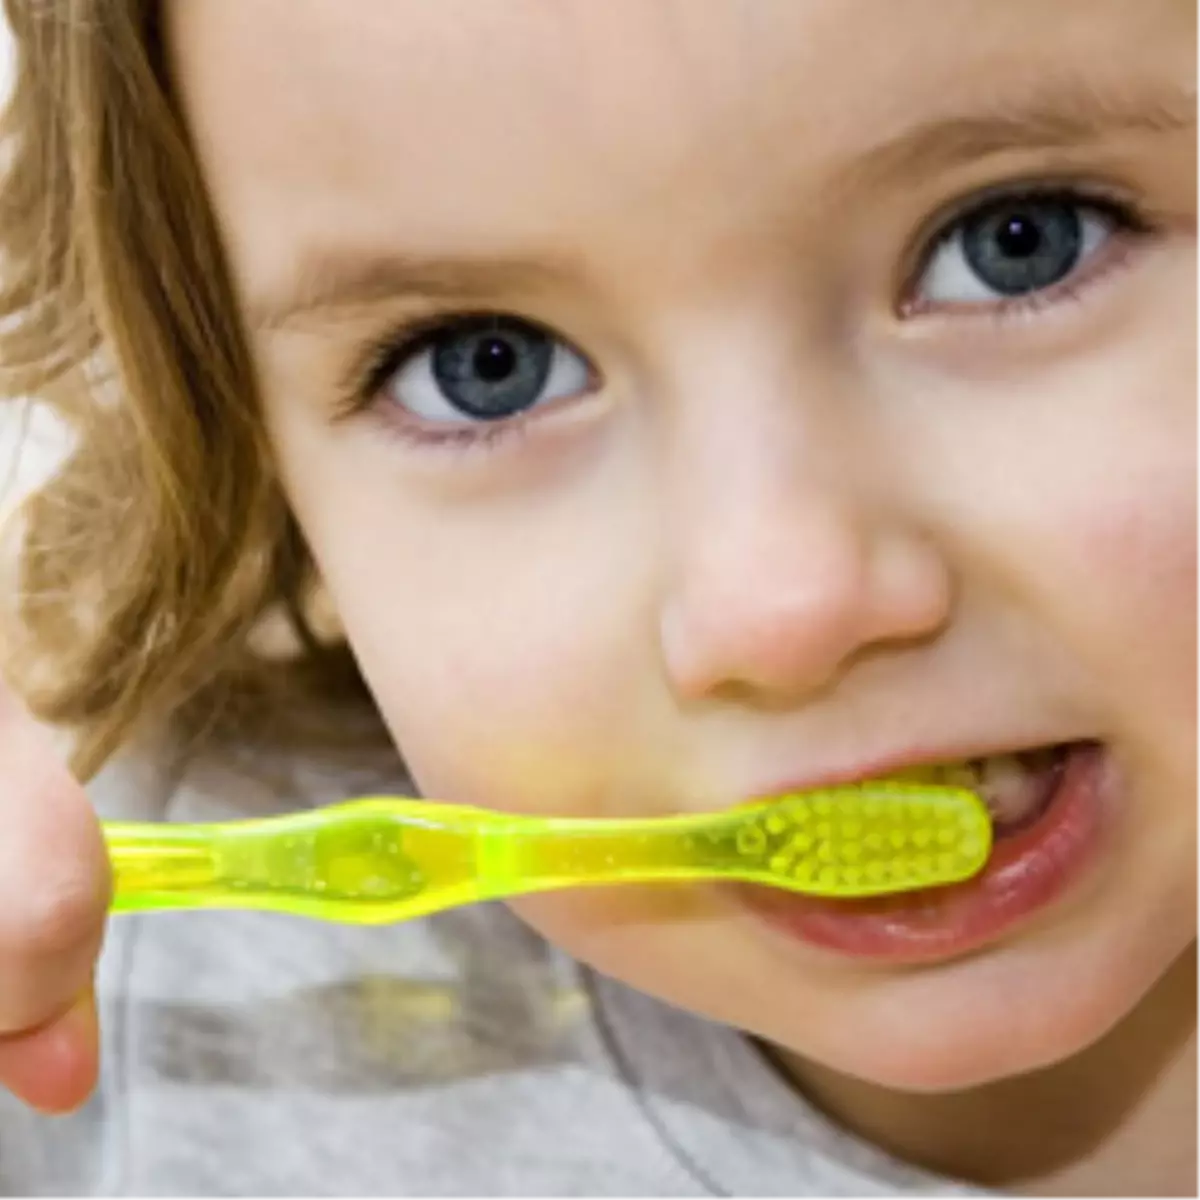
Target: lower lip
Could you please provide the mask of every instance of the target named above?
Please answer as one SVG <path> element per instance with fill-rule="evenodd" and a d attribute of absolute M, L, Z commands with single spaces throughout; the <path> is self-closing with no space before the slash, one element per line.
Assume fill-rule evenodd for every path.
<path fill-rule="evenodd" d="M 775 930 L 822 948 L 855 957 L 895 963 L 922 963 L 960 956 L 994 941 L 1058 898 L 1083 875 L 1098 851 L 1113 783 L 1110 759 L 1102 747 L 1090 743 L 1070 749 L 1056 790 L 1040 818 L 1010 835 L 997 837 L 987 865 L 980 874 L 966 882 L 935 889 L 861 901 L 830 901 L 758 886 L 738 885 L 730 889 L 739 902 Z"/>

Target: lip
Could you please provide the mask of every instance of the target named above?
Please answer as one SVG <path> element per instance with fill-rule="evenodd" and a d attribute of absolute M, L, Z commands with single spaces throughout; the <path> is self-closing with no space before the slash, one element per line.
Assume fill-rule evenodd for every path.
<path fill-rule="evenodd" d="M 1017 754 L 1048 743 L 1034 735 L 1026 739 L 1011 739 L 986 745 L 977 742 L 938 749 L 923 747 L 880 755 L 870 759 L 860 759 L 851 764 L 838 764 L 801 776 L 797 776 L 753 790 L 751 802 L 758 800 L 764 801 L 792 793 L 861 782 L 865 780 L 896 777 L 918 769 L 929 768 L 978 759 Z M 1084 742 L 1083 738 L 1066 735 L 1053 744 L 1066 745 Z"/>
<path fill-rule="evenodd" d="M 1085 876 L 1098 855 L 1111 816 L 1118 784 L 1109 752 L 1101 743 L 1081 742 L 1070 746 L 1055 792 L 1043 812 L 1029 824 L 997 838 L 987 865 L 977 876 L 961 884 L 857 902 L 826 900 L 755 885 L 735 884 L 720 887 L 740 907 L 775 932 L 840 955 L 898 965 L 929 963 L 964 956 L 1004 937 L 1059 899 Z M 826 786 L 852 779 L 831 780 Z"/>

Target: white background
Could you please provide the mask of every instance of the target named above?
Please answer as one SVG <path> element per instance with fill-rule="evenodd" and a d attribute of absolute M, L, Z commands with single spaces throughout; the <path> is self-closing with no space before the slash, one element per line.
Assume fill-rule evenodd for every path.
<path fill-rule="evenodd" d="M 0 402 L 0 516 L 17 495 L 41 477 L 53 462 L 57 440 L 44 421 L 39 421 L 26 437 L 20 436 L 30 416 L 26 405 L 18 402 Z M 12 44 L 5 22 L 0 14 L 0 105 L 5 101 L 12 80 L 13 66 Z"/>

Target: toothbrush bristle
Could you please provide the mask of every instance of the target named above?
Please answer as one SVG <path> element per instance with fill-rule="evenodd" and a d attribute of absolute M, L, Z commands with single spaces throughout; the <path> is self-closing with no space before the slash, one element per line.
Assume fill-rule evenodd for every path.
<path fill-rule="evenodd" d="M 780 798 L 768 804 L 739 830 L 736 847 L 743 860 L 768 873 L 773 883 L 807 893 L 835 897 L 863 897 L 949 884 L 970 878 L 985 864 L 991 847 L 991 827 L 985 806 L 974 793 L 963 790 L 883 781 Z"/>

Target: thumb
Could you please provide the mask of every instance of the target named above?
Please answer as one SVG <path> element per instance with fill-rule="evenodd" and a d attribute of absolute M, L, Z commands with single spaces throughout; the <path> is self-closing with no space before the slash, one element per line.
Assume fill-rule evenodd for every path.
<path fill-rule="evenodd" d="M 84 1103 L 94 1088 L 98 1072 L 99 1034 L 94 997 L 90 989 L 62 1015 L 32 1030 L 0 1038 L 0 1084 L 33 1108 L 49 1113 L 71 1112 Z"/>

